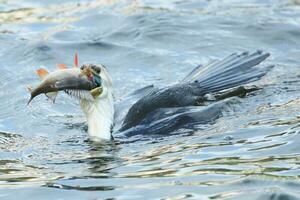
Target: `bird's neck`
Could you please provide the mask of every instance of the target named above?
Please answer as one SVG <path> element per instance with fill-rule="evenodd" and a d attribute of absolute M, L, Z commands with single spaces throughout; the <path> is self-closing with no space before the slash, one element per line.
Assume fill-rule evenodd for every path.
<path fill-rule="evenodd" d="M 88 127 L 88 133 L 90 137 L 90 139 L 94 141 L 109 140 L 113 137 L 111 135 L 113 124 L 114 116 L 114 112 L 113 99 L 112 94 L 108 94 L 94 102 L 80 101 L 81 107 L 85 114 L 87 119 Z"/>

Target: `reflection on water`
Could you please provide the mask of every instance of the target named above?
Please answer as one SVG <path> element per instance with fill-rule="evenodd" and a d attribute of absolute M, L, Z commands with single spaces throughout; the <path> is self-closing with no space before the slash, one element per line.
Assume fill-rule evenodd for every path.
<path fill-rule="evenodd" d="M 299 91 L 300 21 L 299 2 L 287 0 L 283 1 L 268 0 L 258 1 L 195 1 L 102 0 L 88 1 L 24 1 L 0 1 L 0 132 L 0 199 L 18 199 L 15 192 L 26 199 L 226 199 L 299 199 L 300 160 Z M 101 62 L 107 66 L 113 77 L 117 100 L 127 99 L 126 95 L 140 88 L 154 83 L 159 86 L 175 83 L 196 65 L 239 51 L 262 49 L 273 54 L 265 65 L 277 65 L 268 75 L 254 85 L 264 88 L 244 97 L 225 100 L 207 107 L 194 109 L 200 123 L 192 128 L 186 127 L 168 136 L 133 136 L 115 135 L 116 141 L 94 144 L 87 139 L 85 120 L 77 103 L 62 94 L 54 105 L 41 97 L 27 107 L 28 94 L 24 88 L 28 84 L 33 85 L 39 82 L 33 71 L 40 66 L 53 70 L 57 62 L 63 62 L 71 66 L 73 53 L 78 50 L 81 62 Z M 127 104 L 133 103 L 128 99 Z M 123 116 L 125 111 L 118 114 Z"/>

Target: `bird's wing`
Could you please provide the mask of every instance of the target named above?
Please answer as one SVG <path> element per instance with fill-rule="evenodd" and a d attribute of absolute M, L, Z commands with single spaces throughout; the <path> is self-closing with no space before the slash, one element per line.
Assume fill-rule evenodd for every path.
<path fill-rule="evenodd" d="M 123 127 L 119 130 L 124 130 L 137 125 L 150 113 L 155 110 L 161 108 L 191 106 L 196 105 L 198 100 L 206 94 L 216 92 L 238 86 L 258 80 L 270 70 L 272 66 L 262 68 L 254 67 L 267 58 L 271 54 L 260 51 L 257 51 L 251 54 L 245 52 L 241 54 L 233 54 L 222 60 L 213 62 L 207 65 L 197 67 L 184 78 L 181 82 L 170 87 L 152 91 L 141 98 L 135 103 L 132 106 L 129 110 L 123 122 Z"/>
<path fill-rule="evenodd" d="M 150 93 L 159 89 L 154 86 L 155 85 L 148 85 L 148 86 L 138 89 L 130 93 L 125 95 L 119 99 L 115 102 L 115 128 L 117 131 L 120 127 L 118 126 L 122 125 L 122 121 L 123 121 L 125 116 L 128 112 L 129 108 L 131 108 L 133 104 L 134 104 L 140 99 Z"/>

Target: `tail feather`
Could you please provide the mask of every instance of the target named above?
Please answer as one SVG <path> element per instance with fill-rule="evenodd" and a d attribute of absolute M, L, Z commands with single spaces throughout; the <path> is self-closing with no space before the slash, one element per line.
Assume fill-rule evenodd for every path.
<path fill-rule="evenodd" d="M 192 79 L 193 76 L 194 78 L 195 73 L 199 71 L 201 67 L 202 69 L 203 67 L 203 65 L 199 65 L 193 69 L 186 77 L 185 75 L 185 78 L 181 80 L 181 84 L 182 83 L 186 82 Z"/>
<path fill-rule="evenodd" d="M 238 58 L 236 53 L 233 54 L 224 59 L 214 63 L 213 65 L 208 65 L 204 72 L 198 74 L 198 76 L 194 78 L 197 79 L 199 82 L 201 77 L 202 80 L 204 80 L 209 77 L 213 77 L 211 76 L 217 73 L 221 71 L 218 71 L 228 65 L 233 64 L 237 59 Z"/>
<path fill-rule="evenodd" d="M 216 65 L 215 66 L 211 66 L 210 68 L 205 75 L 206 76 L 200 75 L 202 76 L 197 79 L 200 83 L 201 79 L 206 81 L 210 79 L 214 79 L 218 76 L 219 77 L 234 73 L 235 70 L 241 70 L 241 71 L 250 69 L 264 60 L 270 55 L 268 54 L 259 54 L 259 52 L 250 55 L 249 56 L 247 52 L 243 53 L 244 54 L 234 56 L 231 60 L 227 62 L 221 61 Z"/>
<path fill-rule="evenodd" d="M 262 77 L 268 72 L 266 71 L 262 71 L 260 72 L 256 72 L 252 74 L 248 74 L 242 75 L 239 77 L 233 78 L 217 84 L 212 85 L 211 87 L 207 87 L 205 88 L 207 92 L 215 92 L 230 88 L 238 86 L 244 84 L 250 83 L 258 80 Z M 270 69 L 271 66 L 267 68 Z"/>
<path fill-rule="evenodd" d="M 199 84 L 203 85 L 201 86 L 204 87 L 211 87 L 217 84 L 224 83 L 235 80 L 237 81 L 238 80 L 242 81 L 245 78 L 254 76 L 253 77 L 257 76 L 261 73 L 267 73 L 268 70 L 269 72 L 271 66 L 270 66 L 263 69 L 250 69 L 247 71 L 239 71 L 226 75 L 215 78 L 217 79 L 207 80 L 207 81 L 205 80 Z"/>
<path fill-rule="evenodd" d="M 190 79 L 184 78 L 187 80 L 185 81 L 190 81 L 199 80 L 200 76 L 203 80 L 204 79 L 208 76 L 209 76 L 216 71 L 221 67 L 222 67 L 226 64 L 233 61 L 235 59 L 236 59 L 237 54 L 235 53 L 234 53 L 222 60 L 215 60 L 208 64 L 204 66 L 198 70 L 194 72 L 194 75 L 190 75 L 191 78 Z M 194 71 L 193 69 L 192 73 Z"/>
<path fill-rule="evenodd" d="M 255 67 L 267 58 L 271 54 L 260 51 L 257 51 L 251 54 L 250 55 L 247 51 L 240 54 L 232 54 L 224 59 L 222 60 L 213 62 L 207 65 L 202 67 L 198 66 L 187 76 L 183 80 L 183 82 L 195 82 L 196 80 L 198 86 L 202 88 L 205 92 L 215 92 L 237 86 L 255 81 L 259 79 L 267 73 L 273 66 L 263 68 L 259 68 Z"/>

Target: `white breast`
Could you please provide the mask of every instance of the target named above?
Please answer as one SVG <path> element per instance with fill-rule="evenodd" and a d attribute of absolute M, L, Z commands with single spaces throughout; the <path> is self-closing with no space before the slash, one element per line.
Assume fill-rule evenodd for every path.
<path fill-rule="evenodd" d="M 86 116 L 88 124 L 88 132 L 90 139 L 96 141 L 100 141 L 104 139 L 108 140 L 112 139 L 111 134 L 114 118 L 114 107 L 113 90 L 111 80 L 108 74 L 105 69 L 101 71 L 102 84 L 103 90 L 102 94 L 93 101 L 80 100 L 80 104 L 82 109 Z"/>

